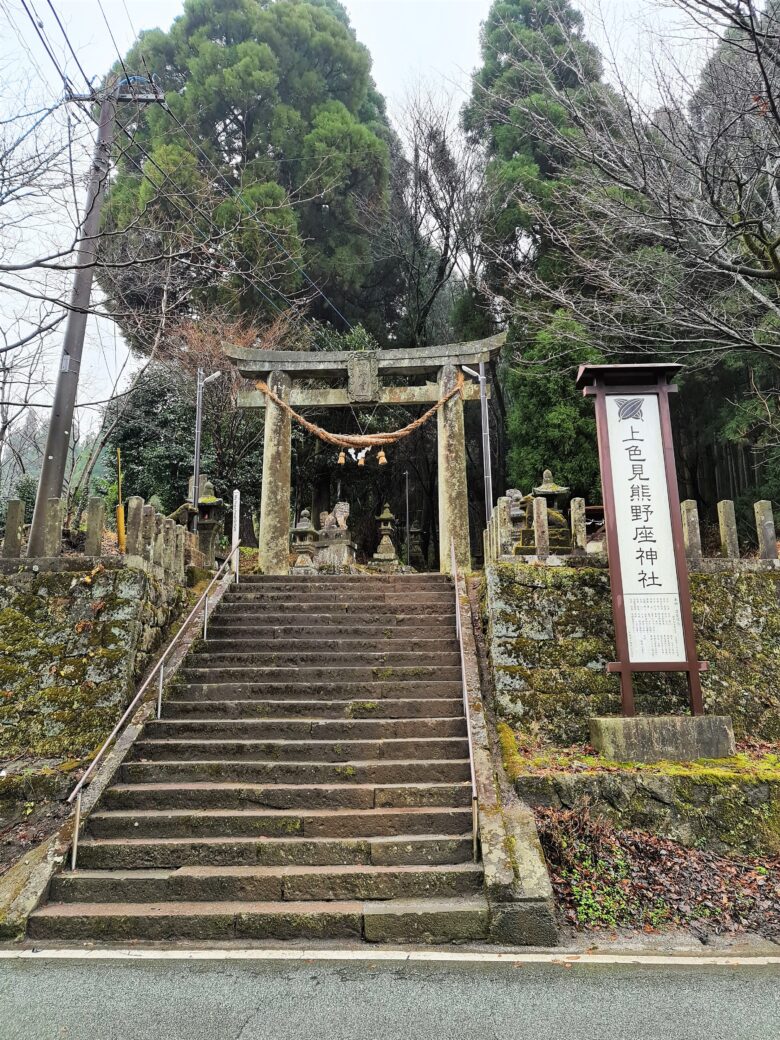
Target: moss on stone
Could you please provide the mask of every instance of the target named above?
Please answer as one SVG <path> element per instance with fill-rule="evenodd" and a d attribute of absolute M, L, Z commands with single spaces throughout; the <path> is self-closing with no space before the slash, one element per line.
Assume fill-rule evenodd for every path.
<path fill-rule="evenodd" d="M 490 565 L 483 580 L 480 596 L 494 674 L 498 715 L 516 725 L 538 724 L 543 735 L 555 743 L 572 744 L 589 739 L 589 717 L 618 713 L 620 704 L 618 677 L 605 672 L 605 665 L 616 657 L 608 572 L 602 568 L 543 567 L 516 562 Z M 702 678 L 706 711 L 731 715 L 737 736 L 750 735 L 769 740 L 780 740 L 780 574 L 776 572 L 726 573 L 691 575 L 692 598 L 700 658 L 711 665 Z M 687 688 L 682 674 L 635 674 L 637 709 L 642 714 L 676 714 L 688 711 Z"/>

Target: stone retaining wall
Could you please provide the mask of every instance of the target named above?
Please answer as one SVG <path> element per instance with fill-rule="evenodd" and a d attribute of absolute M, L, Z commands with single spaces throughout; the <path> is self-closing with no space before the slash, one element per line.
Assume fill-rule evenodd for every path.
<path fill-rule="evenodd" d="M 512 561 L 487 566 L 481 595 L 496 692 L 498 716 L 523 729 L 538 729 L 541 736 L 562 745 L 588 741 L 590 716 L 620 713 L 619 679 L 604 670 L 616 655 L 608 573 L 603 567 L 546 565 Z M 780 740 L 780 572 L 772 567 L 760 570 L 732 569 L 715 573 L 691 573 L 692 603 L 700 658 L 709 662 L 709 671 L 702 676 L 706 712 L 731 715 L 737 737 L 751 736 L 769 740 Z M 648 714 L 687 712 L 687 688 L 683 675 L 657 674 L 635 675 L 638 712 Z"/>
<path fill-rule="evenodd" d="M 703 846 L 718 852 L 776 856 L 780 851 L 780 779 L 751 779 L 737 773 L 714 776 L 706 770 L 688 775 L 663 775 L 658 773 L 618 771 L 588 774 L 564 771 L 543 775 L 518 775 L 513 782 L 518 793 L 530 806 L 572 807 L 586 798 L 592 811 L 610 818 L 619 828 L 644 830 L 676 840 L 687 846 Z"/>
<path fill-rule="evenodd" d="M 113 559 L 107 564 L 58 571 L 26 570 L 0 576 L 0 763 L 17 758 L 60 759 L 85 757 L 98 748 L 115 724 L 138 678 L 171 622 L 181 613 L 187 593 L 177 581 L 165 580 L 150 567 L 142 569 L 125 566 Z"/>

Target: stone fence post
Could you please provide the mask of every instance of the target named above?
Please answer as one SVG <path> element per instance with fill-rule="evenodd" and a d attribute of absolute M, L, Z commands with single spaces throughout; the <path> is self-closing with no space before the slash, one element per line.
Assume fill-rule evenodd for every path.
<path fill-rule="evenodd" d="M 141 542 L 139 554 L 146 562 L 153 563 L 155 536 L 155 512 L 153 506 L 145 504 L 142 508 L 142 527 Z"/>
<path fill-rule="evenodd" d="M 540 496 L 533 499 L 533 512 L 534 538 L 537 557 L 546 558 L 550 554 L 548 511 L 546 498 Z"/>
<path fill-rule="evenodd" d="M 570 505 L 571 518 L 572 549 L 577 554 L 586 552 L 587 536 L 585 501 L 583 498 L 573 498 Z"/>
<path fill-rule="evenodd" d="M 63 511 L 64 502 L 60 497 L 47 499 L 43 549 L 44 557 L 55 557 L 60 555 L 62 547 Z"/>
<path fill-rule="evenodd" d="M 17 499 L 12 499 L 7 502 L 6 520 L 5 531 L 2 548 L 2 558 L 19 558 L 21 552 L 24 515 L 24 505 L 22 501 Z"/>
<path fill-rule="evenodd" d="M 88 501 L 87 509 L 85 551 L 85 555 L 92 557 L 98 557 L 102 555 L 102 544 L 105 525 L 106 508 L 104 499 L 99 497 L 91 497 Z"/>
<path fill-rule="evenodd" d="M 700 566 L 702 559 L 702 550 L 700 528 L 697 504 L 694 500 L 686 500 L 681 503 L 681 514 L 686 557 L 690 566 Z"/>
<path fill-rule="evenodd" d="M 777 559 L 778 555 L 777 548 L 777 540 L 771 502 L 767 500 L 762 500 L 754 504 L 760 559 L 765 560 Z"/>
<path fill-rule="evenodd" d="M 127 508 L 126 537 L 126 555 L 131 556 L 143 557 L 143 535 L 144 499 L 138 496 L 132 496 L 128 499 Z"/>
<path fill-rule="evenodd" d="M 718 501 L 717 508 L 722 557 L 729 559 L 739 559 L 740 555 L 734 504 L 731 500 Z"/>
<path fill-rule="evenodd" d="M 152 561 L 155 566 L 162 568 L 164 556 L 164 541 L 163 526 L 164 518 L 155 512 L 154 515 L 154 530 L 153 553 Z"/>
<path fill-rule="evenodd" d="M 494 514 L 497 518 L 498 534 L 498 555 L 504 555 L 511 552 L 512 542 L 512 526 L 510 512 L 510 499 L 507 497 L 500 497 L 494 510 Z"/>

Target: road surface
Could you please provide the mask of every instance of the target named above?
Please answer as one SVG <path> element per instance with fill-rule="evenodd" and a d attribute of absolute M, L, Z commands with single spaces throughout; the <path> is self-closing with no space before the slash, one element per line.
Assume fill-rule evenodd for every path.
<path fill-rule="evenodd" d="M 363 961 L 205 960 L 36 960 L 0 959 L 0 1040 L 480 1040 L 775 1040 L 780 1037 L 780 968 L 776 965 L 730 967 L 726 966 L 522 963 L 454 963 L 367 960 Z"/>

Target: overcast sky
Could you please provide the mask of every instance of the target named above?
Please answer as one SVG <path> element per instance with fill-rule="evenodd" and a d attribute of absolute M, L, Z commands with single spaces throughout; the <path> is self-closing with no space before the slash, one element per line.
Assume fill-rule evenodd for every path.
<path fill-rule="evenodd" d="M 358 39 L 367 46 L 372 56 L 374 77 L 380 91 L 387 97 L 391 116 L 400 110 L 405 94 L 420 82 L 451 92 L 458 105 L 468 93 L 470 74 L 479 63 L 479 29 L 490 8 L 490 0 L 345 0 Z M 98 0 L 52 0 L 84 70 L 99 80 L 116 58 L 115 44 L 124 55 L 138 31 L 155 27 L 167 29 L 182 7 L 182 0 L 101 0 L 109 26 L 104 20 Z M 666 36 L 678 18 L 662 0 L 581 0 L 580 6 L 586 10 L 588 35 L 604 50 L 615 49 L 621 65 L 641 90 L 643 60 L 652 44 L 652 29 L 662 30 Z M 50 99 L 61 95 L 61 84 L 19 0 L 0 0 L 0 30 L 8 23 L 8 31 L 0 31 L 0 60 L 28 70 L 35 81 L 42 81 Z M 104 322 L 100 337 L 91 318 L 79 397 L 81 402 L 104 398 L 126 356 L 111 324 Z M 47 0 L 32 0 L 32 7 L 41 18 L 63 66 L 77 85 L 84 87 L 73 58 L 68 52 Z"/>

